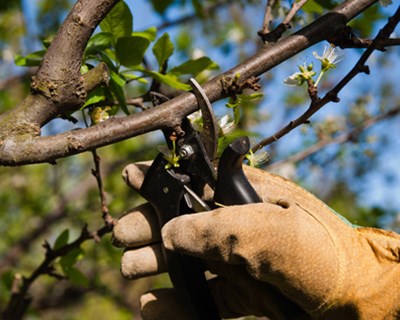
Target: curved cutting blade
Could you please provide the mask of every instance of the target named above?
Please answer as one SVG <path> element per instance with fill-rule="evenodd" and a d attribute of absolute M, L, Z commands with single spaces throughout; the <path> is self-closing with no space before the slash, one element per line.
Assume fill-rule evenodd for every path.
<path fill-rule="evenodd" d="M 215 160 L 217 151 L 218 139 L 219 127 L 210 102 L 204 91 L 197 81 L 193 78 L 190 78 L 189 81 L 197 100 L 200 109 L 202 113 L 203 123 L 203 130 L 200 134 L 200 138 L 205 150 L 208 157 L 210 161 Z"/>

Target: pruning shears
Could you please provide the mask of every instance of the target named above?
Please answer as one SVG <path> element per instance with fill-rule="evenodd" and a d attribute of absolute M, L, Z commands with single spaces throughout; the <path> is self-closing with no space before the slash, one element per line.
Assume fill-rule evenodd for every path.
<path fill-rule="evenodd" d="M 202 114 L 203 122 L 203 128 L 201 132 L 195 130 L 187 117 L 183 118 L 179 130 L 168 128 L 163 130 L 168 146 L 176 160 L 172 165 L 168 157 L 161 153 L 156 157 L 148 171 L 139 193 L 155 208 L 161 228 L 168 221 L 179 215 L 212 210 L 219 204 L 224 206 L 260 202 L 262 201 L 243 173 L 242 166 L 243 159 L 250 149 L 249 139 L 245 137 L 238 138 L 224 150 L 219 161 L 217 171 L 211 162 L 216 158 L 219 128 L 211 104 L 202 88 L 194 79 L 189 79 L 190 83 Z M 210 293 L 204 274 L 205 269 L 200 259 L 164 250 L 164 257 L 167 263 L 170 279 L 180 298 L 190 315 L 190 319 L 199 320 L 208 320 L 221 319 L 217 308 Z M 206 184 L 214 190 L 214 203 L 210 204 L 203 201 L 202 194 Z"/>

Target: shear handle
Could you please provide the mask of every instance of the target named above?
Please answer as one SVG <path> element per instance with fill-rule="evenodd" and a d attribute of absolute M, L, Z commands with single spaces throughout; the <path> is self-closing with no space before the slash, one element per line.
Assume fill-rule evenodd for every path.
<path fill-rule="evenodd" d="M 223 152 L 218 167 L 218 178 L 216 184 L 214 199 L 215 202 L 225 205 L 238 205 L 263 202 L 261 199 L 245 176 L 242 167 L 242 163 L 245 156 L 249 151 L 250 147 L 250 143 L 248 137 L 241 137 L 232 142 Z"/>

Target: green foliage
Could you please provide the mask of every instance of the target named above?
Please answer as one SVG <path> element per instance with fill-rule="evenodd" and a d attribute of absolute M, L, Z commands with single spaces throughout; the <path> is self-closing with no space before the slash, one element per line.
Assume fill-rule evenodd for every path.
<path fill-rule="evenodd" d="M 190 74 L 194 76 L 198 76 L 197 75 L 205 70 L 215 70 L 219 68 L 217 64 L 209 58 L 207 57 L 203 57 L 193 60 L 189 60 L 173 68 L 172 68 L 170 72 L 179 75 L 186 74 Z"/>
<path fill-rule="evenodd" d="M 131 12 L 127 4 L 123 1 L 119 1 L 100 24 L 102 31 L 108 33 L 112 34 L 114 41 L 116 41 L 122 37 L 127 37 L 131 35 L 133 28 L 133 17 Z"/>
<path fill-rule="evenodd" d="M 150 42 L 147 38 L 139 36 L 131 36 L 125 37 L 118 38 L 115 48 L 116 52 L 116 56 L 119 62 L 124 66 L 129 67 L 133 67 L 142 63 L 145 53 L 150 43 Z"/>
<path fill-rule="evenodd" d="M 155 57 L 156 57 L 159 67 L 160 71 L 162 71 L 164 67 L 164 66 L 173 53 L 174 51 L 174 46 L 170 39 L 169 35 L 168 33 L 164 33 L 157 41 L 154 45 L 152 50 Z"/>
<path fill-rule="evenodd" d="M 29 54 L 25 56 L 24 57 L 20 55 L 16 55 L 14 59 L 15 63 L 17 66 L 21 66 L 30 67 L 39 66 L 42 59 L 45 53 L 45 50 L 41 50 Z"/>
<path fill-rule="evenodd" d="M 60 258 L 59 263 L 64 274 L 74 285 L 87 287 L 89 285 L 89 281 L 87 277 L 77 268 L 75 266 L 78 260 L 83 258 L 84 254 L 84 250 L 78 248 L 71 251 L 65 255 Z"/>
<path fill-rule="evenodd" d="M 113 42 L 113 37 L 112 33 L 104 32 L 100 32 L 91 37 L 86 48 L 85 55 L 86 58 L 97 54 L 111 47 Z"/>
<path fill-rule="evenodd" d="M 241 62 L 261 46 L 255 32 L 260 29 L 264 8 L 259 1 L 232 1 L 219 5 L 217 9 L 204 16 L 203 9 L 217 2 L 192 0 L 168 1 L 151 0 L 162 24 L 145 30 L 133 23 L 133 16 L 140 14 L 135 3 L 132 11 L 131 1 L 120 1 L 92 36 L 86 49 L 81 70 L 83 75 L 100 62 L 106 63 L 110 72 L 110 85 L 98 88 L 89 93 L 81 111 L 73 115 L 78 121 L 74 128 L 85 127 L 83 116 L 99 110 L 121 117 L 136 111 L 126 104 L 127 98 L 144 97 L 157 82 L 178 90 L 190 90 L 187 79 L 194 76 L 201 82 L 209 80 L 220 64 L 222 72 Z M 29 276 L 43 260 L 45 254 L 42 245 L 47 240 L 55 251 L 76 239 L 86 224 L 91 232 L 103 226 L 98 189 L 92 176 L 93 161 L 90 153 L 57 160 L 57 165 L 35 165 L 13 168 L 0 168 L 0 211 L 2 240 L 0 244 L 0 306 L 7 304 L 15 277 Z M 152 288 L 170 286 L 168 276 L 164 275 L 127 283 L 120 275 L 119 267 L 122 250 L 111 246 L 110 236 L 106 235 L 99 243 L 89 241 L 54 262 L 55 274 L 69 278 L 62 282 L 52 277 L 40 277 L 30 292 L 37 304 L 32 304 L 28 319 L 129 319 L 138 312 L 136 302 L 141 294 Z M 297 163 L 291 163 L 281 166 L 282 172 L 314 192 L 336 210 L 359 225 L 378 226 L 395 214 L 384 201 L 374 207 L 360 201 L 363 190 L 377 187 L 367 179 L 382 154 L 399 148 L 390 144 L 389 126 L 382 130 L 354 136 L 347 145 L 327 147 Z M 396 70 L 396 60 L 385 54 L 377 55 L 378 62 L 372 61 L 370 65 L 374 80 L 365 76 L 360 87 L 355 86 L 341 97 L 342 102 L 313 117 L 308 125 L 271 146 L 269 151 L 272 163 L 342 134 L 367 121 L 375 114 L 398 104 L 397 88 L 383 72 Z M 17 66 L 38 66 L 48 45 L 51 38 L 71 6 L 71 0 L 37 0 L 36 32 L 41 38 L 31 45 L 32 35 L 20 9 L 20 0 L 0 2 L 0 107 L 2 112 L 17 105 L 29 92 L 29 78 L 33 74 L 6 64 L 11 54 Z M 248 135 L 253 142 L 273 133 L 303 112 L 310 102 L 304 90 L 290 91 L 281 88 L 283 75 L 290 74 L 307 56 L 299 56 L 263 76 L 261 80 L 263 92 L 240 94 L 228 101 L 228 111 L 221 105 L 215 104 L 216 112 L 233 114 L 238 129 L 219 136 L 218 154 L 238 136 Z M 154 159 L 157 152 L 158 136 L 144 135 L 99 150 L 108 207 L 114 218 L 145 201 L 123 183 L 120 173 L 129 162 Z M 373 6 L 351 23 L 356 34 L 371 38 L 388 13 L 379 6 Z M 324 13 L 337 2 L 332 0 L 307 1 L 292 24 L 297 29 Z M 281 22 L 292 2 L 277 1 L 271 27 Z M 45 135 L 69 130 L 59 118 L 42 129 Z M 202 18 L 186 19 L 184 24 L 176 24 L 169 8 L 178 10 L 182 8 L 182 17 L 187 13 Z M 355 59 L 354 50 L 346 50 L 346 61 L 337 68 L 338 75 Z M 321 85 L 321 90 L 329 89 L 334 84 L 329 76 Z M 172 165 L 180 164 L 176 154 L 168 153 Z M 252 164 L 257 164 L 257 153 L 247 155 Z M 394 58 L 398 56 L 396 48 L 389 48 Z M 25 54 L 40 47 L 40 42 L 44 45 L 43 50 Z M 43 308 L 42 301 L 46 302 L 52 308 Z M 163 22 L 171 26 L 167 29 L 162 28 Z M 266 160 L 266 153 L 260 158 Z M 215 57 L 215 62 L 207 56 Z"/>
<path fill-rule="evenodd" d="M 55 250 L 59 249 L 63 246 L 64 246 L 68 243 L 69 237 L 69 231 L 70 230 L 66 229 L 61 233 L 60 234 L 55 241 L 53 248 L 53 250 Z"/>

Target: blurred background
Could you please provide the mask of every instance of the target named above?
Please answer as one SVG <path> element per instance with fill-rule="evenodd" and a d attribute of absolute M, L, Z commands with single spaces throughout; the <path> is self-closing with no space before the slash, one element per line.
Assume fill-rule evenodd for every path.
<path fill-rule="evenodd" d="M 358 225 L 379 227 L 398 231 L 400 227 L 400 170 L 397 158 L 400 154 L 399 97 L 400 51 L 399 47 L 391 47 L 385 52 L 375 51 L 368 63 L 372 74 L 357 76 L 340 94 L 340 103 L 330 103 L 312 117 L 310 123 L 302 126 L 266 148 L 268 159 L 257 164 L 265 170 L 278 173 L 296 182 L 319 197 L 336 211 Z M 94 167 L 91 153 L 86 153 L 58 160 L 56 165 L 42 164 L 11 168 L 0 167 L 0 309 L 7 305 L 15 274 L 28 275 L 43 261 L 45 251 L 42 245 L 46 240 L 52 245 L 63 233 L 71 241 L 78 237 L 85 223 L 91 231 L 103 226 L 98 188 L 90 170 Z M 168 65 L 175 66 L 187 60 L 207 56 L 216 63 L 213 67 L 198 74 L 197 79 L 201 82 L 236 65 L 263 45 L 256 33 L 262 26 L 266 1 L 193 1 L 179 0 L 160 1 L 126 0 L 133 16 L 133 31 L 140 32 L 156 26 L 158 39 L 167 31 L 175 48 Z M 46 276 L 40 277 L 29 290 L 33 300 L 25 319 L 140 319 L 138 312 L 138 297 L 149 289 L 170 285 L 166 274 L 130 282 L 121 278 L 119 271 L 121 251 L 110 244 L 110 235 L 105 235 L 98 244 L 89 240 L 83 244 L 76 266 L 79 273 L 68 280 L 59 280 Z M 29 93 L 30 77 L 34 74 L 43 52 L 73 5 L 73 0 L 9 0 L 0 2 L 0 113 L 13 108 Z M 283 80 L 298 70 L 297 66 L 313 62 L 318 70 L 318 62 L 313 55 L 314 50 L 321 55 L 327 43 L 321 43 L 283 63 L 261 77 L 262 97 L 255 100 L 243 98 L 238 110 L 240 117 L 235 131 L 229 135 L 249 134 L 253 144 L 272 134 L 307 110 L 309 100 L 305 87 L 291 87 L 284 85 Z M 162 140 L 160 133 L 151 133 L 99 149 L 104 184 L 110 213 L 115 219 L 127 210 L 143 202 L 121 179 L 121 171 L 128 163 L 155 158 Z M 373 38 L 395 9 L 395 5 L 384 7 L 376 4 L 363 13 L 351 24 L 358 37 Z M 321 81 L 319 91 L 321 96 L 331 88 L 354 66 L 364 49 L 346 49 L 336 68 L 329 71 Z M 288 34 L 306 25 L 335 5 L 333 1 L 309 1 L 297 15 Z M 70 122 L 60 119 L 51 122 L 42 129 L 45 136 L 85 126 L 82 112 L 73 115 L 77 122 Z M 142 96 L 149 88 L 149 81 L 127 81 L 123 90 L 127 100 Z M 279 25 L 292 5 L 290 1 L 280 0 L 274 6 L 272 26 Z M 225 106 L 227 100 L 214 104 L 219 119 L 228 114 L 233 119 L 233 111 Z M 157 61 L 150 51 L 145 56 L 147 66 L 156 65 Z M 129 113 L 140 112 L 136 107 L 128 105 Z M 399 37 L 398 29 L 392 37 Z M 57 260 L 54 268 L 61 268 Z"/>

